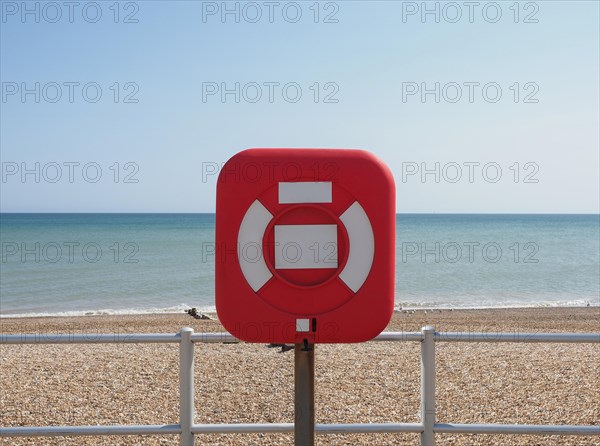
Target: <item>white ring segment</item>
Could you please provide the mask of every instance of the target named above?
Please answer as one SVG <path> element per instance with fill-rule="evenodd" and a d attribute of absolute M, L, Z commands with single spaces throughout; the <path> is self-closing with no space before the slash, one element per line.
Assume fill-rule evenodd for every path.
<path fill-rule="evenodd" d="M 263 236 L 267 227 L 274 216 L 256 199 L 248 209 L 243 218 L 238 233 L 238 243 L 237 250 L 240 267 L 245 278 L 252 289 L 256 292 L 273 276 L 265 262 L 262 250 L 262 246 Z"/>
<path fill-rule="evenodd" d="M 355 201 L 340 217 L 347 231 L 349 239 L 349 252 L 347 261 L 339 276 L 342 281 L 355 293 L 359 290 L 366 280 L 372 266 L 374 255 L 374 234 L 367 214 L 359 203 Z"/>

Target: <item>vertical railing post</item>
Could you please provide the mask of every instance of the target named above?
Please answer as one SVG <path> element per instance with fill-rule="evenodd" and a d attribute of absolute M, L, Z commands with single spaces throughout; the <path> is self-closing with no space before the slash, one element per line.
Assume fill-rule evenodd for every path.
<path fill-rule="evenodd" d="M 180 424 L 181 428 L 180 441 L 180 446 L 194 446 L 194 436 L 191 430 L 194 420 L 195 415 L 194 400 L 194 345 L 191 339 L 194 330 L 188 326 L 180 330 L 180 362 L 179 366 L 180 402 Z"/>
<path fill-rule="evenodd" d="M 435 446 L 435 436 L 434 432 L 435 416 L 435 342 L 434 338 L 435 334 L 435 329 L 431 326 L 424 326 L 421 331 L 423 335 L 423 339 L 421 342 L 421 419 L 424 429 L 421 434 L 420 443 L 421 446 Z"/>

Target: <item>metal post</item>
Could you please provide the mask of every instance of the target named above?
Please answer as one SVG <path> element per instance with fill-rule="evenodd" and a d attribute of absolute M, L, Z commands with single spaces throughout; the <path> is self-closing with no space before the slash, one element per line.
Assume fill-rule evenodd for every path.
<path fill-rule="evenodd" d="M 295 441 L 295 446 L 313 446 L 315 438 L 314 392 L 314 344 L 306 343 L 304 344 L 295 344 L 295 421 L 294 425 Z"/>
<path fill-rule="evenodd" d="M 194 446 L 194 435 L 191 430 L 194 420 L 195 415 L 194 402 L 194 345 L 191 339 L 194 330 L 188 326 L 180 330 L 181 341 L 180 342 L 180 362 L 179 366 L 180 396 L 180 424 L 181 428 L 180 441 L 180 446 Z"/>
<path fill-rule="evenodd" d="M 421 421 L 424 429 L 421 434 L 420 441 L 420 446 L 435 446 L 435 436 L 434 432 L 435 416 L 435 339 L 434 341 L 435 329 L 431 326 L 424 326 L 421 331 L 423 335 L 423 339 L 421 342 Z"/>

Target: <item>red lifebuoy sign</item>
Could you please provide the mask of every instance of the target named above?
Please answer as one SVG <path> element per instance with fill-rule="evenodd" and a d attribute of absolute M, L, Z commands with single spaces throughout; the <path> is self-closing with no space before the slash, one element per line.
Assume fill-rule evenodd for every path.
<path fill-rule="evenodd" d="M 291 343 L 341 343 L 362 342 L 373 338 L 383 330 L 391 318 L 394 302 L 395 216 L 395 188 L 392 174 L 384 163 L 367 151 L 342 149 L 249 149 L 235 155 L 221 169 L 217 185 L 216 228 L 216 305 L 219 318 L 226 329 L 241 340 L 252 342 Z"/>

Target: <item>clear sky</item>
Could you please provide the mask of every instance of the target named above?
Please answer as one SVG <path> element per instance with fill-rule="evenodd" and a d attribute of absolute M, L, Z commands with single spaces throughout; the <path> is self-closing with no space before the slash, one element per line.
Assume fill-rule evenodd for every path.
<path fill-rule="evenodd" d="M 425 16 L 422 2 L 358 1 L 328 2 L 228 2 L 223 16 L 223 2 L 176 1 L 104 2 L 2 2 L 1 28 L 1 212 L 215 212 L 216 168 L 236 152 L 251 147 L 317 147 L 364 148 L 386 160 L 397 180 L 397 212 L 503 212 L 595 213 L 599 212 L 599 2 L 594 1 L 486 2 L 428 2 Z"/>

